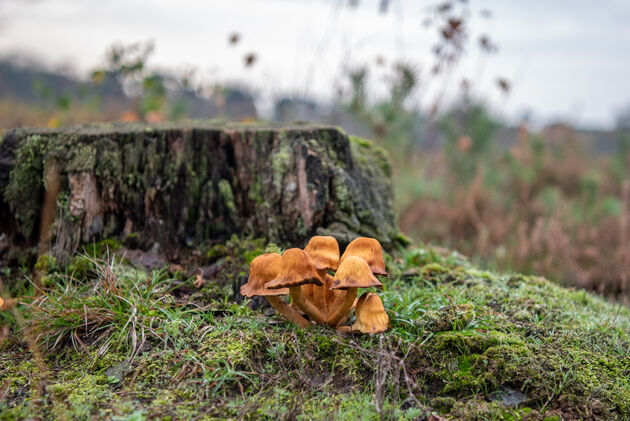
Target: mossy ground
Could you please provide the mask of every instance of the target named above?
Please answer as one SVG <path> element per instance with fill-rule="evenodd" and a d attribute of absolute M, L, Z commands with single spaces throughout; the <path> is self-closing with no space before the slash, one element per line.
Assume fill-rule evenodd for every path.
<path fill-rule="evenodd" d="M 263 240 L 236 240 L 195 251 L 189 264 L 213 268 L 204 285 L 197 289 L 185 268 L 172 267 L 149 272 L 135 268 L 123 258 L 100 260 L 115 243 L 91 248 L 86 255 L 72 259 L 65 269 L 48 261 L 38 269 L 46 275 L 47 299 L 24 300 L 40 310 L 23 305 L 18 309 L 25 320 L 21 331 L 12 314 L 0 316 L 11 329 L 0 354 L 0 418 L 81 419 L 104 418 L 121 420 L 242 418 L 249 419 L 424 419 L 432 412 L 449 419 L 559 419 L 630 419 L 630 311 L 588 293 L 565 289 L 541 278 L 488 272 L 476 268 L 461 256 L 423 248 L 401 251 L 387 258 L 390 275 L 381 294 L 391 319 L 392 329 L 382 335 L 353 337 L 318 326 L 302 330 L 275 315 L 263 301 L 244 300 L 234 292 L 246 278 L 248 261 L 269 247 Z M 27 339 L 37 339 L 44 363 L 36 361 Z"/>

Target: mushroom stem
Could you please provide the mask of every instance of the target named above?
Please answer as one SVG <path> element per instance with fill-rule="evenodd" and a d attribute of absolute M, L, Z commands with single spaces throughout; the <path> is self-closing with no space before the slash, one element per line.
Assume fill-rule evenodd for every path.
<path fill-rule="evenodd" d="M 357 288 L 348 288 L 345 293 L 343 297 L 343 301 L 334 311 L 331 315 L 329 315 L 326 321 L 327 324 L 332 327 L 336 327 L 344 316 L 351 310 L 353 304 L 357 294 Z M 339 298 L 338 300 L 335 302 L 339 302 Z"/>
<path fill-rule="evenodd" d="M 326 279 L 327 272 L 326 269 L 316 269 L 317 274 L 322 283 L 322 286 L 313 285 L 315 294 L 315 302 L 318 306 L 322 314 L 323 318 L 325 318 L 328 311 L 326 296 L 326 290 L 327 286 Z"/>
<path fill-rule="evenodd" d="M 268 301 L 274 308 L 278 313 L 282 315 L 290 321 L 298 325 L 303 328 L 310 325 L 308 321 L 303 317 L 294 309 L 278 296 L 266 296 Z"/>
<path fill-rule="evenodd" d="M 18 299 L 16 298 L 4 299 L 0 296 L 0 311 L 6 311 L 11 310 L 17 303 L 18 305 Z"/>
<path fill-rule="evenodd" d="M 300 286 L 298 286 L 289 288 L 291 298 L 296 305 L 314 321 L 320 324 L 325 324 L 325 321 L 320 310 L 310 302 L 306 300 L 303 294 Z"/>
<path fill-rule="evenodd" d="M 336 330 L 346 333 L 352 333 L 353 331 L 351 326 L 339 326 L 335 328 L 338 329 Z"/>

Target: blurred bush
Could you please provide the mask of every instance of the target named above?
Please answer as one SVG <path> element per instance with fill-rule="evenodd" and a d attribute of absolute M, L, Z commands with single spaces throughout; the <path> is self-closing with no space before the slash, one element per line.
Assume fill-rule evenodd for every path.
<path fill-rule="evenodd" d="M 524 125 L 519 128 L 511 148 L 498 145 L 494 133 L 500 126 L 482 105 L 471 103 L 447 113 L 438 121 L 445 135 L 443 147 L 436 150 L 417 150 L 413 158 L 396 165 L 399 181 L 400 226 L 404 231 L 421 241 L 453 247 L 491 266 L 539 274 L 573 285 L 628 300 L 628 277 L 630 272 L 630 176 L 627 163 L 630 159 L 627 142 L 621 139 L 619 150 L 613 155 L 595 156 L 581 141 L 572 129 L 565 127 L 565 139 L 555 143 L 549 133 L 531 134 Z"/>

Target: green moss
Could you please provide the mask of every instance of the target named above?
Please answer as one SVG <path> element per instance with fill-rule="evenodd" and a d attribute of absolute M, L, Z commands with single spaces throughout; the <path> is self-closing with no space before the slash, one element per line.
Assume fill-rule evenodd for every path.
<path fill-rule="evenodd" d="M 363 166 L 376 165 L 381 171 L 383 176 L 387 177 L 391 177 L 392 173 L 392 162 L 388 152 L 382 147 L 374 145 L 373 142 L 356 136 L 350 136 L 349 138 L 353 152 L 353 157 Z"/>
<path fill-rule="evenodd" d="M 271 162 L 273 173 L 272 179 L 273 181 L 273 185 L 279 190 L 281 189 L 285 175 L 288 171 L 291 165 L 292 153 L 290 142 L 286 139 L 282 139 L 280 146 L 276 152 L 271 157 Z"/>
<path fill-rule="evenodd" d="M 122 242 L 117 239 L 113 238 L 108 238 L 95 243 L 84 246 L 84 250 L 87 255 L 91 257 L 100 257 L 114 252 L 123 248 Z"/>
<path fill-rule="evenodd" d="M 438 351 L 449 351 L 464 355 L 481 353 L 490 348 L 498 345 L 505 344 L 512 346 L 522 346 L 523 344 L 516 335 L 511 335 L 495 331 L 481 332 L 474 330 L 468 330 L 464 331 L 460 331 L 440 332 L 434 336 L 428 346 Z"/>
<path fill-rule="evenodd" d="M 105 375 L 95 375 L 85 374 L 66 380 L 59 380 L 50 387 L 48 391 L 52 396 L 50 397 L 60 403 L 53 407 L 53 416 L 58 419 L 70 418 L 88 419 L 94 410 L 96 403 L 100 402 L 108 396 L 110 381 Z"/>
<path fill-rule="evenodd" d="M 116 328 L 135 323 L 138 342 L 145 326 L 145 344 L 119 377 L 106 374 L 130 357 L 131 334 L 115 340 L 129 341 L 127 346 L 112 346 L 102 353 L 103 342 L 92 343 L 82 330 L 85 303 L 88 316 L 93 314 L 98 278 L 91 277 L 80 287 L 86 294 L 77 303 L 70 288 L 48 291 L 48 302 L 62 296 L 65 304 L 49 322 L 58 324 L 70 307 L 80 309 L 76 331 L 88 350 L 63 341 L 54 352 L 44 353 L 51 370 L 50 399 L 33 408 L 30 402 L 39 371 L 22 347 L 5 348 L 0 356 L 0 379 L 10 378 L 10 389 L 0 407 L 0 418 L 49 415 L 58 417 L 95 418 L 131 417 L 193 419 L 200 417 L 292 419 L 418 419 L 430 411 L 442 413 L 446 419 L 488 419 L 521 420 L 561 417 L 565 419 L 627 419 L 630 415 L 630 309 L 618 307 L 588 293 L 564 289 L 540 278 L 489 272 L 474 267 L 459 255 L 418 249 L 387 257 L 390 279 L 384 280 L 385 288 L 380 293 L 393 327 L 383 335 L 349 337 L 320 326 L 302 330 L 284 321 L 259 299 L 234 303 L 234 291 L 247 277 L 247 265 L 258 253 L 281 250 L 261 239 L 232 237 L 228 242 L 208 248 L 209 260 L 222 261 L 215 281 L 197 291 L 187 280 L 169 281 L 168 277 L 153 278 L 148 274 L 115 262 L 111 275 L 123 280 L 125 301 L 110 301 L 120 316 L 110 324 Z M 381 374 L 385 385 L 380 414 L 375 404 L 375 381 Z M 513 402 L 500 397 L 506 389 L 519 392 Z M 415 385 L 413 391 L 417 402 L 410 398 L 404 372 Z"/>
<path fill-rule="evenodd" d="M 403 233 L 399 231 L 394 236 L 394 241 L 404 247 L 406 247 L 412 244 L 413 240 L 409 237 Z"/>
<path fill-rule="evenodd" d="M 230 182 L 227 180 L 223 179 L 219 181 L 218 186 L 219 194 L 224 205 L 228 212 L 230 218 L 235 224 L 238 220 L 238 212 L 234 200 L 234 196 Z"/>
<path fill-rule="evenodd" d="M 71 172 L 90 171 L 96 167 L 97 158 L 96 160 L 97 151 L 92 145 L 83 145 L 81 146 L 77 146 L 71 150 L 69 159 L 65 166 L 66 171 Z"/>
<path fill-rule="evenodd" d="M 260 178 L 257 174 L 254 179 L 254 182 L 248 193 L 248 198 L 256 203 L 260 205 L 260 204 L 264 203 L 264 199 L 262 197 L 262 190 Z"/>
<path fill-rule="evenodd" d="M 357 136 L 351 135 L 347 138 L 349 138 L 350 142 L 353 142 L 363 147 L 371 147 L 373 146 L 373 142 L 369 140 Z"/>
<path fill-rule="evenodd" d="M 20 232 L 27 237 L 31 236 L 39 217 L 41 196 L 43 189 L 43 178 L 44 158 L 48 144 L 48 140 L 38 135 L 34 135 L 26 138 L 17 150 L 14 164 L 10 174 L 9 182 L 4 191 L 4 199 L 9 205 L 20 226 Z"/>
<path fill-rule="evenodd" d="M 71 258 L 68 262 L 65 269 L 68 274 L 75 279 L 80 280 L 85 280 L 94 277 L 95 271 L 94 264 L 90 257 L 83 255 L 76 255 Z"/>
<path fill-rule="evenodd" d="M 466 305 L 454 306 L 446 306 L 437 310 L 432 310 L 428 311 L 420 318 L 416 320 L 416 324 L 431 332 L 439 332 L 453 330 L 463 330 L 469 325 L 474 318 L 475 314 L 473 305 L 467 304 Z"/>
<path fill-rule="evenodd" d="M 96 260 L 101 259 L 106 259 L 118 262 L 122 261 L 122 258 L 116 256 L 115 252 L 123 248 L 122 242 L 114 238 L 110 238 L 98 242 L 86 245 L 82 248 L 81 253 L 73 256 L 66 263 L 65 268 L 61 268 L 69 275 L 78 280 L 85 280 L 90 278 L 94 278 L 97 270 L 96 265 Z"/>
<path fill-rule="evenodd" d="M 392 168 L 393 164 L 387 150 L 382 147 L 377 146 L 372 149 L 372 153 L 375 158 L 377 164 L 385 176 L 390 177 L 392 176 Z"/>
<path fill-rule="evenodd" d="M 47 273 L 58 269 L 56 259 L 48 254 L 44 253 L 39 256 L 34 266 L 34 270 L 41 273 Z"/>
<path fill-rule="evenodd" d="M 263 252 L 266 253 L 275 253 L 282 254 L 283 251 L 284 250 L 274 243 L 269 243 L 265 248 Z"/>
<path fill-rule="evenodd" d="M 220 258 L 228 255 L 229 251 L 227 247 L 223 244 L 219 243 L 209 248 L 206 252 L 206 258 L 208 263 L 212 263 Z"/>
<path fill-rule="evenodd" d="M 333 182 L 332 186 L 334 194 L 334 198 L 333 199 L 336 207 L 342 210 L 352 210 L 353 199 L 346 185 L 345 181 L 341 177 L 335 176 L 333 178 Z"/>
<path fill-rule="evenodd" d="M 125 247 L 130 248 L 139 248 L 140 246 L 141 241 L 140 234 L 136 232 L 132 232 L 124 236 L 123 240 L 122 238 L 122 243 Z"/>

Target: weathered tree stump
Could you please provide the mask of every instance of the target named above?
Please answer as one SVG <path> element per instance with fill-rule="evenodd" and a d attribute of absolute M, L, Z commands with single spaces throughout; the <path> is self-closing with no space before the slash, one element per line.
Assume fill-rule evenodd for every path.
<path fill-rule="evenodd" d="M 146 247 L 158 242 L 163 249 L 185 245 L 190 246 L 212 239 L 223 239 L 235 233 L 263 236 L 277 242 L 299 244 L 314 233 L 333 235 L 344 243 L 359 235 L 374 237 L 389 245 L 398 235 L 392 205 L 390 162 L 386 152 L 367 141 L 349 136 L 337 128 L 311 125 L 273 126 L 252 126 L 191 122 L 180 124 L 142 125 L 95 125 L 54 130 L 38 129 L 20 129 L 6 132 L 0 144 L 0 233 L 12 248 L 47 248 L 58 258 L 63 258 L 82 244 L 106 237 L 135 234 Z M 7 260 L 9 250 L 0 251 L 0 260 Z"/>

